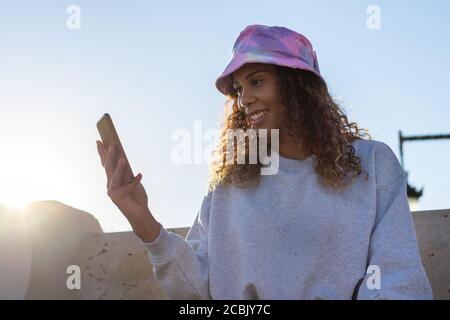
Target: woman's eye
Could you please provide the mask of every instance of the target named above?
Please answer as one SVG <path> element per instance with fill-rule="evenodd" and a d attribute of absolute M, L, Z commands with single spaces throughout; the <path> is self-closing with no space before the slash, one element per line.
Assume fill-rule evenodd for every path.
<path fill-rule="evenodd" d="M 257 85 L 261 82 L 263 81 L 261 80 L 252 80 L 251 83 L 253 85 Z M 234 88 L 236 93 L 236 94 L 240 95 L 242 90 L 242 88 Z"/>

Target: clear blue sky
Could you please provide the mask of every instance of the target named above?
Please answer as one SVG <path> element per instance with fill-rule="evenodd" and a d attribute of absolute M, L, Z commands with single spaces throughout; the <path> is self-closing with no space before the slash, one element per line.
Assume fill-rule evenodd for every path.
<path fill-rule="evenodd" d="M 217 128 L 225 99 L 215 88 L 214 81 L 229 61 L 233 44 L 240 31 L 250 24 L 278 25 L 292 28 L 310 38 L 317 52 L 321 70 L 333 95 L 341 101 L 350 119 L 369 129 L 375 139 L 387 143 L 398 156 L 398 130 L 407 135 L 420 134 L 450 133 L 450 3 L 446 1 L 281 1 L 166 1 L 2 1 L 0 13 L 0 162 L 0 203 L 21 197 L 26 200 L 54 199 L 94 214 L 106 231 L 130 230 L 127 222 L 106 195 L 104 171 L 99 162 L 95 142 L 98 138 L 95 123 L 105 111 L 112 115 L 135 172 L 143 172 L 143 183 L 149 195 L 151 209 L 157 219 L 167 227 L 190 226 L 200 206 L 207 181 L 207 164 L 176 165 L 171 162 L 171 133 L 179 127 L 193 131 L 194 121 L 201 120 L 204 128 Z M 450 208 L 449 182 L 450 139 L 432 142 L 414 142 L 405 145 L 406 166 L 412 185 L 425 187 L 420 209 Z M 81 8 L 81 30 L 68 30 L 66 9 L 72 3 Z M 369 30 L 366 26 L 368 5 L 378 5 L 381 10 L 381 30 Z"/>

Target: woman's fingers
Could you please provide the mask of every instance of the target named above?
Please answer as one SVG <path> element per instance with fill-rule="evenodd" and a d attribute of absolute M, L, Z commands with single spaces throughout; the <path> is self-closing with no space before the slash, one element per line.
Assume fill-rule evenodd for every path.
<path fill-rule="evenodd" d="M 121 203 L 125 196 L 133 192 L 133 191 L 139 184 L 141 180 L 142 176 L 141 174 L 138 174 L 134 179 L 133 181 L 127 184 L 123 187 L 113 188 L 108 189 L 108 194 L 111 199 L 116 205 L 120 206 Z"/>
<path fill-rule="evenodd" d="M 107 151 L 105 163 L 105 169 L 108 177 L 111 177 L 113 174 L 114 170 L 116 166 L 116 149 L 117 149 L 114 144 L 111 144 L 108 149 Z"/>
<path fill-rule="evenodd" d="M 117 165 L 111 178 L 111 186 L 113 187 L 122 185 L 123 173 L 125 166 L 126 162 L 124 158 L 122 156 L 119 160 Z"/>
<path fill-rule="evenodd" d="M 140 183 L 142 176 L 143 175 L 139 174 L 134 178 L 134 180 L 129 183 L 122 188 L 118 193 L 118 197 L 120 198 L 132 192 L 137 186 Z"/>
<path fill-rule="evenodd" d="M 106 156 L 106 152 L 104 147 L 101 141 L 97 140 L 96 142 L 97 144 L 97 148 L 101 161 L 102 166 L 104 167 L 105 165 Z"/>

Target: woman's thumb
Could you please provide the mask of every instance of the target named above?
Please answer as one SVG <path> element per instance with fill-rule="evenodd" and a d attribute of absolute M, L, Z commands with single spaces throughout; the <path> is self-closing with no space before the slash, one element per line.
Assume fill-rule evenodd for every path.
<path fill-rule="evenodd" d="M 139 184 L 142 178 L 142 174 L 140 172 L 134 179 L 134 180 L 129 183 L 129 184 L 124 187 L 122 193 L 121 191 L 121 195 L 125 195 L 131 193 Z"/>
<path fill-rule="evenodd" d="M 139 172 L 131 183 L 131 190 L 133 190 L 140 182 L 142 178 L 142 174 L 140 173 Z"/>

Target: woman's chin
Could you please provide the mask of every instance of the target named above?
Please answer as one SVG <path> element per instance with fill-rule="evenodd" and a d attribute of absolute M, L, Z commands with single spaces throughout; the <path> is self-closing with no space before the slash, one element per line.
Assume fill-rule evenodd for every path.
<path fill-rule="evenodd" d="M 251 126 L 251 127 L 255 129 L 263 129 L 267 130 L 271 127 L 267 124 L 266 119 L 262 119 L 261 121 L 254 123 L 252 121 Z"/>
<path fill-rule="evenodd" d="M 265 121 L 262 121 L 262 122 L 255 124 L 251 124 L 251 127 L 257 130 L 267 130 L 268 133 L 270 133 L 270 130 L 273 129 L 271 125 Z"/>

